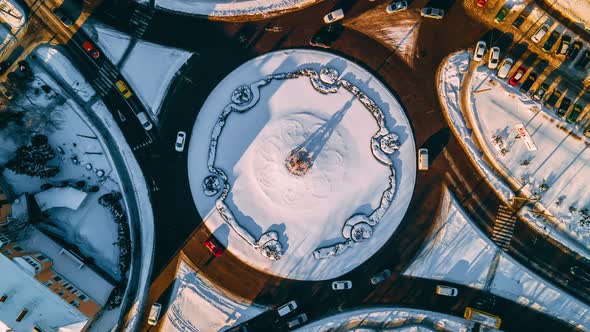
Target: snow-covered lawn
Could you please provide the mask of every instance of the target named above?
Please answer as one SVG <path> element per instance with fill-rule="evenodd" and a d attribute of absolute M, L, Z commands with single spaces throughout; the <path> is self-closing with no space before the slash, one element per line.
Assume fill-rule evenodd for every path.
<path fill-rule="evenodd" d="M 532 272 L 495 247 L 491 241 L 481 233 L 469 218 L 449 191 L 445 189 L 444 205 L 452 205 L 444 210 L 457 212 L 440 216 L 435 232 L 441 222 L 445 224 L 442 229 L 448 230 L 457 229 L 462 231 L 453 233 L 445 232 L 449 235 L 442 241 L 436 236 L 431 237 L 425 244 L 416 259 L 404 274 L 424 278 L 454 282 L 468 286 L 479 288 L 482 281 L 482 273 L 467 273 L 464 278 L 460 278 L 454 270 L 448 268 L 447 264 L 453 266 L 462 259 L 456 255 L 461 254 L 469 257 L 473 255 L 485 258 L 479 259 L 467 259 L 468 263 L 467 269 L 475 271 L 485 271 L 483 278 L 484 285 L 492 260 L 490 255 L 500 255 L 497 269 L 491 273 L 490 278 L 493 278 L 487 291 L 507 299 L 520 303 L 533 309 L 580 327 L 584 330 L 590 330 L 590 307 L 563 292 L 557 287 Z M 437 264 L 432 264 L 432 260 L 423 258 L 437 256 Z M 469 241 L 464 240 L 468 234 Z"/>
<path fill-rule="evenodd" d="M 189 179 L 195 203 L 207 226 L 219 241 L 243 261 L 269 273 L 295 279 L 331 279 L 346 273 L 366 260 L 388 240 L 403 218 L 411 198 L 416 176 L 415 144 L 409 123 L 401 107 L 385 86 L 360 67 L 342 58 L 323 52 L 307 50 L 292 50 L 272 53 L 251 60 L 234 71 L 216 87 L 203 106 L 192 132 L 189 148 Z M 226 172 L 231 189 L 225 202 L 233 212 L 238 223 L 256 239 L 269 230 L 278 232 L 284 254 L 278 261 L 272 261 L 263 256 L 228 226 L 215 207 L 216 199 L 203 192 L 203 180 L 211 174 L 207 166 L 210 136 L 218 118 L 237 87 L 252 84 L 272 74 L 293 72 L 298 69 L 309 68 L 318 72 L 325 66 L 335 68 L 343 79 L 357 86 L 382 109 L 387 130 L 400 136 L 401 148 L 390 156 L 395 170 L 393 201 L 378 224 L 374 225 L 372 237 L 351 247 L 338 256 L 316 260 L 312 254 L 318 248 L 343 243 L 343 224 L 353 215 L 370 215 L 389 195 L 382 196 L 390 182 L 391 168 L 376 159 L 371 150 L 371 139 L 379 129 L 372 114 L 345 88 L 323 94 L 315 90 L 307 76 L 271 81 L 260 90 L 260 101 L 245 113 L 231 112 L 217 144 L 216 166 Z M 307 174 L 300 176 L 292 174 L 285 165 L 290 151 L 304 143 L 314 151 L 315 162 Z"/>
<path fill-rule="evenodd" d="M 154 115 L 158 115 L 164 98 L 173 79 L 181 67 L 190 57 L 192 53 L 139 40 L 136 45 L 131 45 L 130 36 L 98 24 L 87 27 L 90 33 L 96 36 L 95 42 L 116 66 L 121 61 L 128 48 L 132 47 L 121 69 L 122 74 L 129 83 L 131 88 L 139 97 L 143 103 Z"/>
<path fill-rule="evenodd" d="M 550 5 L 564 16 L 568 18 L 577 24 L 581 25 L 586 31 L 590 30 L 590 0 L 543 0 Z"/>
<path fill-rule="evenodd" d="M 168 307 L 162 309 L 161 322 L 161 331 L 173 332 L 198 331 L 224 331 L 243 322 L 247 321 L 264 312 L 267 308 L 250 303 L 246 303 L 232 296 L 216 286 L 193 268 L 183 261 L 179 266 L 177 278 L 173 286 L 171 301 Z"/>

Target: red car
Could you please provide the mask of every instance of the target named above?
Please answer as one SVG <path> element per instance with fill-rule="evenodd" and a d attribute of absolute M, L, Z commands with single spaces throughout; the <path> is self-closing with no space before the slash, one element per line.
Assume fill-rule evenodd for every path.
<path fill-rule="evenodd" d="M 204 244 L 211 252 L 216 257 L 220 256 L 222 254 L 223 250 L 221 244 L 213 237 L 208 240 L 204 242 Z"/>
<path fill-rule="evenodd" d="M 97 59 L 100 55 L 98 48 L 89 41 L 85 41 L 82 45 L 83 49 L 88 53 L 90 54 L 92 58 Z"/>
<path fill-rule="evenodd" d="M 511 77 L 509 81 L 509 84 L 512 86 L 516 86 L 519 82 L 519 81 L 524 75 L 527 69 L 525 67 L 521 66 L 517 69 L 517 70 Z"/>
<path fill-rule="evenodd" d="M 480 8 L 484 8 L 487 4 L 488 0 L 477 0 L 477 6 L 482 7 Z"/>

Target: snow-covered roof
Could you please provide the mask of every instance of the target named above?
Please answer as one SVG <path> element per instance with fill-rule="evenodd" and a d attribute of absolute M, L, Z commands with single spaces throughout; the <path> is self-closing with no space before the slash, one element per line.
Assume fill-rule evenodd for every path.
<path fill-rule="evenodd" d="M 0 255 L 0 294 L 6 294 L 8 297 L 4 305 L 0 306 L 0 320 L 17 332 L 30 332 L 35 325 L 46 331 L 51 331 L 57 326 L 65 326 L 71 324 L 88 321 L 82 313 L 39 282 L 31 276 L 22 270 L 12 261 L 4 255 Z M 15 319 L 25 307 L 29 311 L 21 322 L 16 322 Z"/>
<path fill-rule="evenodd" d="M 80 206 L 86 197 L 87 193 L 74 188 L 68 187 L 59 188 L 55 187 L 41 192 L 35 195 L 34 197 L 41 210 L 45 211 L 52 208 L 63 207 L 73 210 L 77 210 Z"/>
<path fill-rule="evenodd" d="M 4 22 L 8 23 L 12 28 L 17 29 L 21 27 L 26 22 L 26 17 L 22 8 L 16 1 L 0 0 L 0 16 Z"/>
<path fill-rule="evenodd" d="M 64 326 L 58 328 L 58 332 L 77 332 L 82 331 L 84 327 L 87 323 L 87 321 L 82 321 L 75 323 Z"/>

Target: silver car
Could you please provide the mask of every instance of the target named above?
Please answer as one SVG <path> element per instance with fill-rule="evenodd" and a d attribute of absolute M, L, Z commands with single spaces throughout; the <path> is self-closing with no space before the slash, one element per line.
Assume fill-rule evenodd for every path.
<path fill-rule="evenodd" d="M 374 285 L 378 284 L 384 281 L 391 276 L 391 271 L 387 269 L 373 276 L 370 280 L 370 282 Z"/>
<path fill-rule="evenodd" d="M 508 74 L 514 63 L 512 59 L 510 58 L 505 58 L 500 65 L 498 70 L 497 75 L 500 78 L 505 78 L 509 75 Z"/>
<path fill-rule="evenodd" d="M 423 7 L 421 11 L 421 16 L 424 17 L 436 19 L 442 19 L 444 16 L 444 10 L 442 9 L 430 7 Z"/>
<path fill-rule="evenodd" d="M 332 289 L 335 290 L 344 290 L 351 289 L 352 287 L 352 282 L 348 280 L 345 280 L 341 281 L 334 281 L 332 284 Z"/>
<path fill-rule="evenodd" d="M 405 1 L 395 1 L 386 7 L 386 12 L 390 14 L 404 10 L 406 10 L 408 7 L 407 1 L 403 0 Z"/>
<path fill-rule="evenodd" d="M 277 311 L 279 315 L 280 316 L 284 316 L 293 311 L 297 308 L 297 305 L 295 301 L 291 301 L 287 303 L 278 308 Z"/>

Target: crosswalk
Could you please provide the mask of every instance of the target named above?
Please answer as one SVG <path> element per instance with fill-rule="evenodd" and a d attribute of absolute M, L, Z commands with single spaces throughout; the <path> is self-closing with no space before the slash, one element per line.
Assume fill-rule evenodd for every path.
<path fill-rule="evenodd" d="M 131 33 L 135 38 L 141 38 L 147 29 L 152 18 L 154 14 L 154 9 L 150 7 L 142 6 L 138 6 L 134 11 L 131 17 L 129 22 Z"/>
<path fill-rule="evenodd" d="M 103 97 L 108 94 L 108 93 L 113 86 L 113 83 L 118 79 L 118 73 L 111 65 L 107 63 L 103 63 L 100 67 L 98 71 L 98 75 L 95 76 L 91 82 L 91 83 L 101 97 Z"/>
<path fill-rule="evenodd" d="M 492 238 L 493 242 L 497 244 L 502 250 L 507 251 L 510 245 L 515 225 L 517 219 L 514 213 L 510 209 L 503 205 L 499 205 L 496 216 L 493 230 L 492 234 Z"/>

